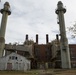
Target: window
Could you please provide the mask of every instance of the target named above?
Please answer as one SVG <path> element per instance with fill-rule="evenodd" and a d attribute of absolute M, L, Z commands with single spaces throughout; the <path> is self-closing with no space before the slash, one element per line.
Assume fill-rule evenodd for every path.
<path fill-rule="evenodd" d="M 11 59 L 11 56 L 8 58 Z"/>
<path fill-rule="evenodd" d="M 10 56 L 9 59 L 16 60 L 19 58 L 15 56 Z"/>
<path fill-rule="evenodd" d="M 15 58 L 15 56 L 12 56 L 12 60 L 16 59 Z"/>
<path fill-rule="evenodd" d="M 15 57 L 16 60 L 19 58 Z"/>

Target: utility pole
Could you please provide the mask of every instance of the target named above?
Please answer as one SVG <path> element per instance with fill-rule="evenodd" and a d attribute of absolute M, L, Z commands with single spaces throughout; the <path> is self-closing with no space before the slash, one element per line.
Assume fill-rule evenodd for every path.
<path fill-rule="evenodd" d="M 69 49 L 68 40 L 66 36 L 65 23 L 64 18 L 64 14 L 66 11 L 66 10 L 63 6 L 63 4 L 60 0 L 57 5 L 57 8 L 55 12 L 58 16 L 59 22 L 58 22 L 60 29 L 60 35 L 61 37 L 60 42 L 61 56 L 61 64 L 62 68 L 66 68 L 70 69 L 71 67 L 70 57 L 70 53 Z"/>
<path fill-rule="evenodd" d="M 4 56 L 3 55 L 4 48 L 5 44 L 5 38 L 6 26 L 8 15 L 12 14 L 11 13 L 10 8 L 10 6 L 8 2 L 5 2 L 4 7 L 4 8 L 0 10 L 1 14 L 2 14 L 2 18 L 0 30 L 0 57 Z"/>

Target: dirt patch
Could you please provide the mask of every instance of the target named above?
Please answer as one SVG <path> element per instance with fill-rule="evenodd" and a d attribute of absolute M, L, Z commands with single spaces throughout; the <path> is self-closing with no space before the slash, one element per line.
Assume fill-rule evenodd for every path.
<path fill-rule="evenodd" d="M 52 75 L 54 74 L 49 74 L 45 73 L 47 74 L 38 74 L 41 75 Z"/>

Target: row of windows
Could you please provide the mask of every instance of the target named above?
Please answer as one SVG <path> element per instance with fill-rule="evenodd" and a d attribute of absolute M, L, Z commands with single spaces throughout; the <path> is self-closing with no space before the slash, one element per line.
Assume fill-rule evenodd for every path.
<path fill-rule="evenodd" d="M 9 59 L 15 60 L 19 59 L 15 56 L 10 56 Z"/>

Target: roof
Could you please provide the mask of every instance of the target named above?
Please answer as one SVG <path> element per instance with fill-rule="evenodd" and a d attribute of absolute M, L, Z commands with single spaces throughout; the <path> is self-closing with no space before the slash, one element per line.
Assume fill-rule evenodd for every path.
<path fill-rule="evenodd" d="M 15 45 L 9 44 L 5 44 L 5 50 L 9 50 L 12 51 L 10 50 L 21 51 L 25 51 L 29 53 L 31 58 L 32 56 L 33 58 L 32 50 L 33 46 L 31 45 Z"/>
<path fill-rule="evenodd" d="M 29 60 L 25 57 L 13 52 L 13 53 L 10 54 L 6 56 L 0 57 L 3 58 L 13 55 L 19 56 L 29 61 L 31 60 Z"/>

